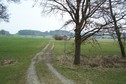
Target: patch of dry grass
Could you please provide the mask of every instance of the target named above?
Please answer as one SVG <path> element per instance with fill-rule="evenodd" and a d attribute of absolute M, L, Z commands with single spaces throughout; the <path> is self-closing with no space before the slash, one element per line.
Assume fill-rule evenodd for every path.
<path fill-rule="evenodd" d="M 83 57 L 81 61 L 82 64 L 85 65 L 89 66 L 90 67 L 101 67 L 105 68 L 103 67 L 108 68 L 126 68 L 126 59 L 121 57 L 114 56 L 106 57 L 108 56 L 104 57 L 97 57 L 89 58 Z"/>
<path fill-rule="evenodd" d="M 0 66 L 1 66 L 9 65 L 14 64 L 18 62 L 15 60 L 9 59 L 5 59 L 7 60 L 1 60 L 0 62 Z"/>
<path fill-rule="evenodd" d="M 125 81 L 126 69 L 126 59 L 124 59 L 120 57 L 91 57 L 87 58 L 89 57 L 82 57 L 81 60 L 81 64 L 79 65 L 73 65 L 73 58 L 69 56 L 58 56 L 54 63 L 55 68 L 62 74 L 66 77 L 74 81 L 75 83 L 76 84 L 125 84 L 126 80 Z"/>
<path fill-rule="evenodd" d="M 81 57 L 81 62 L 80 66 L 97 67 L 110 68 L 126 68 L 126 58 L 119 57 L 115 56 L 107 56 L 105 57 Z M 57 57 L 56 61 L 60 62 L 58 63 L 71 67 L 69 66 L 73 66 L 72 62 L 73 64 L 73 57 L 69 56 L 60 56 L 58 57 Z"/>

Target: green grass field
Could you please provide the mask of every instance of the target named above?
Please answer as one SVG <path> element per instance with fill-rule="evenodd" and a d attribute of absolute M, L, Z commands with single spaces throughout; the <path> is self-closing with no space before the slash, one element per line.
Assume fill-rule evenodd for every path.
<path fill-rule="evenodd" d="M 98 45 L 96 42 L 96 44 L 90 43 L 89 42 L 84 44 L 85 43 L 82 44 L 81 49 L 81 56 L 88 57 L 92 57 L 95 56 L 93 57 L 100 56 L 114 56 L 112 55 L 116 56 L 120 56 L 121 54 L 119 48 L 118 43 L 113 40 L 109 41 L 103 40 L 104 41 L 100 40 Z M 61 55 L 65 54 L 64 53 L 64 41 L 55 41 L 55 46 L 54 53 L 56 56 Z M 66 44 L 66 51 L 67 55 L 74 55 L 74 42 L 72 39 L 71 41 L 67 41 Z"/>
<path fill-rule="evenodd" d="M 53 53 L 53 54 L 57 59 L 56 61 L 55 59 L 54 65 L 57 69 L 60 72 L 68 78 L 74 80 L 75 84 L 125 84 L 126 82 L 126 68 L 112 68 L 94 67 L 87 67 L 83 65 L 78 66 L 74 66 L 73 64 L 73 60 L 70 58 L 73 58 L 74 54 L 74 42 L 72 41 L 68 41 L 66 44 L 66 56 L 64 56 L 64 42 L 62 41 L 55 41 L 55 47 Z M 90 57 L 113 56 L 121 56 L 119 49 L 118 44 L 116 41 L 110 40 L 100 40 L 99 42 L 99 46 L 98 44 L 93 45 L 90 43 L 82 44 L 81 51 L 81 57 Z"/>
<path fill-rule="evenodd" d="M 45 38 L 28 37 L 6 36 L 0 36 L 0 84 L 25 84 L 26 78 L 26 72 L 30 63 L 32 57 L 38 52 L 48 43 L 49 39 Z M 55 46 L 53 52 L 52 52 L 55 59 L 54 60 L 54 67 L 57 68 L 58 71 L 68 78 L 74 80 L 75 83 L 78 84 L 125 84 L 126 82 L 126 68 L 114 68 L 92 67 L 86 67 L 82 65 L 78 66 L 74 66 L 73 64 L 73 60 L 72 59 L 74 55 L 74 44 L 73 40 L 71 40 L 66 42 L 66 55 L 65 57 L 64 50 L 64 41 L 53 41 Z M 120 53 L 119 48 L 117 42 L 110 40 L 112 41 L 106 40 L 100 40 L 99 42 L 100 46 L 96 44 L 95 45 L 89 44 L 91 43 L 82 44 L 81 51 L 81 56 L 83 57 L 110 56 L 120 56 Z M 11 64 L 4 64 L 3 66 L 2 62 L 8 60 L 12 60 L 15 62 Z M 61 58 L 64 57 L 67 59 L 62 62 L 64 62 L 63 64 L 61 61 L 56 59 Z M 38 69 L 41 70 L 44 66 Z M 36 66 L 40 66 L 39 64 Z"/>
<path fill-rule="evenodd" d="M 48 43 L 48 39 L 41 38 L 29 37 L 24 37 L 8 36 L 0 36 L 0 84 L 25 84 L 26 78 L 25 80 L 26 72 L 30 63 L 32 57 L 38 52 Z M 6 64 L 2 65 L 2 62 L 5 60 L 12 60 L 15 62 L 11 64 Z"/>

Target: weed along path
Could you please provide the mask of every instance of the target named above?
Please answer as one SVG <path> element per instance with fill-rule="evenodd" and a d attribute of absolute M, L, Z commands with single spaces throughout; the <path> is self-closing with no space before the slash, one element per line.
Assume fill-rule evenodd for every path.
<path fill-rule="evenodd" d="M 31 63 L 27 71 L 27 75 L 26 80 L 27 78 L 26 84 L 74 84 L 73 81 L 70 80 L 66 78 L 62 75 L 52 66 L 51 61 L 52 63 L 52 58 L 53 58 L 51 54 L 52 49 L 53 51 L 54 45 L 52 42 L 49 42 L 46 46 L 42 51 L 38 53 L 32 58 Z"/>

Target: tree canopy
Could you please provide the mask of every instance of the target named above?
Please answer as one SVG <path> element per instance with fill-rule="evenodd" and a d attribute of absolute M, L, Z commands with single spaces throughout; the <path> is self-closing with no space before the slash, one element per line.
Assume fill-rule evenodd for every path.
<path fill-rule="evenodd" d="M 66 14 L 70 16 L 70 18 L 64 25 L 64 26 L 68 25 L 72 23 L 74 26 L 73 28 L 75 32 L 75 53 L 74 64 L 80 64 L 80 60 L 81 44 L 83 42 L 96 33 L 102 30 L 104 31 L 105 29 L 110 30 L 114 27 L 114 32 L 116 28 L 113 26 L 115 26 L 113 17 L 114 16 L 116 18 L 116 22 L 118 22 L 124 18 L 125 16 L 125 7 L 123 7 L 125 3 L 122 3 L 126 1 L 124 0 L 111 0 L 111 3 L 110 0 L 41 0 L 35 0 L 36 3 L 39 3 L 40 6 L 42 6 L 42 12 L 45 13 L 60 13 L 62 15 Z M 112 11 L 115 14 L 112 17 Z M 119 22 L 117 25 L 119 26 Z M 109 5 L 112 4 L 111 6 Z M 112 9 L 114 10 L 111 10 Z"/>
<path fill-rule="evenodd" d="M 8 7 L 4 4 L 4 0 L 0 0 L 0 21 L 4 21 L 9 22 L 9 16 L 7 8 Z M 7 0 L 7 2 L 15 2 L 16 3 L 21 1 L 19 0 Z"/>

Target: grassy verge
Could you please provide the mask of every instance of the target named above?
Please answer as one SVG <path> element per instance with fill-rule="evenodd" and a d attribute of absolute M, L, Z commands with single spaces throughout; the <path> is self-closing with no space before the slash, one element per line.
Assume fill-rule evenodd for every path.
<path fill-rule="evenodd" d="M 0 36 L 0 84 L 25 84 L 25 78 L 27 69 L 30 63 L 32 57 L 38 52 L 48 43 L 48 39 L 28 37 L 27 38 L 23 37 L 6 36 Z M 15 63 L 8 63 L 10 62 L 6 63 L 6 62 L 10 60 L 11 60 Z"/>
<path fill-rule="evenodd" d="M 122 68 L 118 69 L 120 68 L 91 68 L 83 66 L 69 66 L 61 65 L 58 63 L 56 63 L 55 66 L 64 76 L 70 79 L 74 80 L 75 84 L 125 84 L 126 80 L 126 69 Z"/>
<path fill-rule="evenodd" d="M 126 68 L 114 68 L 92 67 L 84 66 L 86 65 L 75 66 L 71 63 L 73 63 L 73 59 L 74 45 L 73 41 L 68 41 L 66 46 L 66 50 L 67 54 L 68 55 L 64 56 L 64 42 L 62 41 L 55 41 L 55 45 L 53 54 L 56 58 L 55 62 L 54 63 L 55 69 L 56 67 L 59 71 L 60 72 L 68 78 L 74 80 L 75 84 L 125 84 L 126 80 Z M 99 45 L 93 45 L 88 43 L 86 44 L 82 44 L 81 51 L 81 56 L 84 57 L 95 57 L 115 56 L 120 56 L 120 52 L 119 49 L 117 42 L 113 41 L 104 40 L 99 42 Z"/>

